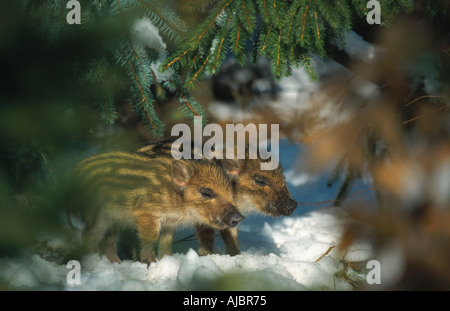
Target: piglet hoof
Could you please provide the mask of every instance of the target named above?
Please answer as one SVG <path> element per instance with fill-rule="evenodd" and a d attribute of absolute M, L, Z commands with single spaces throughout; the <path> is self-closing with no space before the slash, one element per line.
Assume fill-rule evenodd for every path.
<path fill-rule="evenodd" d="M 240 255 L 241 254 L 240 250 L 238 248 L 235 248 L 231 249 L 227 249 L 227 254 L 231 255 L 229 256 L 233 256 Z"/>
<path fill-rule="evenodd" d="M 157 261 L 153 258 L 154 259 L 149 259 L 142 261 L 141 262 L 147 265 L 147 268 L 149 268 L 151 264 L 152 263 Z"/>
<path fill-rule="evenodd" d="M 151 263 L 156 262 L 156 259 L 154 254 L 151 255 L 145 256 L 146 257 L 142 256 L 141 257 L 139 261 L 142 263 L 146 264 L 148 269 L 151 264 Z"/>
<path fill-rule="evenodd" d="M 203 248 L 205 247 L 200 247 L 198 250 L 198 254 L 201 256 L 205 256 L 213 254 L 213 251 L 211 249 Z"/>

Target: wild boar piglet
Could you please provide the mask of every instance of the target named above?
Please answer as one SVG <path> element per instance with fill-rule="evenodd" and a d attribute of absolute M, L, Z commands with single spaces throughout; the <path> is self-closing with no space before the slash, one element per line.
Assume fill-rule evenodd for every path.
<path fill-rule="evenodd" d="M 174 228 L 185 226 L 206 226 L 220 230 L 237 226 L 244 218 L 236 208 L 234 202 L 231 183 L 225 174 L 222 167 L 211 161 L 201 160 L 192 161 L 186 160 L 174 160 L 173 157 L 144 152 L 129 153 L 125 152 L 112 152 L 86 158 L 76 169 L 77 180 L 85 185 L 88 190 L 89 204 L 78 211 L 85 224 L 84 239 L 90 250 L 104 254 L 112 262 L 120 262 L 115 248 L 117 235 L 123 230 L 136 231 L 140 241 L 139 260 L 148 264 L 155 261 L 155 251 L 159 240 L 159 256 L 170 254 Z"/>

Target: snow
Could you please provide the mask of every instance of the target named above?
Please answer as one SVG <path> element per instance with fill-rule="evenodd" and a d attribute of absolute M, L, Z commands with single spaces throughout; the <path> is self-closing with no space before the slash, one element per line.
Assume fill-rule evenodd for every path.
<path fill-rule="evenodd" d="M 174 254 L 162 258 L 148 266 L 131 260 L 125 260 L 120 263 L 110 263 L 106 257 L 101 257 L 97 254 L 89 254 L 81 259 L 81 285 L 69 284 L 66 279 L 70 269 L 64 264 L 58 264 L 45 259 L 33 252 L 20 258 L 0 258 L 0 280 L 4 280 L 9 287 L 15 289 L 66 290 L 209 290 L 213 289 L 232 290 L 352 290 L 354 282 L 365 282 L 365 276 L 346 267 L 346 262 L 364 262 L 374 258 L 369 242 L 358 240 L 344 251 L 340 251 L 339 246 L 346 225 L 350 220 L 345 210 L 339 207 L 319 208 L 313 205 L 299 206 L 292 216 L 275 218 L 261 215 L 249 215 L 239 226 L 239 239 L 241 254 L 233 257 L 225 254 L 223 242 L 217 236 L 215 243 L 216 254 L 200 257 L 197 252 L 198 242 L 194 240 L 174 243 Z M 304 203 L 334 199 L 336 188 L 327 187 L 326 182 L 330 172 L 312 173 L 298 164 L 304 147 L 288 143 L 283 140 L 280 144 L 280 161 L 286 175 L 288 186 L 295 200 Z M 301 70 L 294 70 L 292 76 L 280 81 L 281 93 L 276 102 L 271 103 L 273 107 L 286 113 L 308 109 L 313 103 L 312 98 L 321 85 L 312 83 Z M 154 25 L 146 19 L 141 19 L 134 27 L 137 40 L 144 46 L 161 51 L 166 47 Z M 354 34 L 349 34 L 345 50 L 356 57 L 370 58 L 374 48 L 369 46 Z M 209 107 L 214 116 L 240 121 L 246 117 L 242 109 L 234 110 L 229 106 L 216 103 Z M 326 63 L 317 60 L 314 65 L 319 75 L 345 71 L 341 66 L 331 61 Z M 374 85 L 356 78 L 351 83 L 361 83 L 357 89 L 367 95 L 375 91 Z M 436 172 L 436 184 L 449 186 L 447 175 Z M 363 178 L 351 191 L 358 191 L 368 187 Z M 385 262 L 392 261 L 402 266 L 401 253 L 392 258 L 387 258 Z M 193 233 L 193 231 L 176 232 L 175 241 Z M 47 244 L 56 247 L 64 244 L 58 237 Z M 336 117 L 336 111 L 323 110 L 324 114 Z M 263 79 L 257 87 L 263 89 L 268 86 Z M 365 199 L 373 200 L 373 194 L 364 193 Z M 348 72 L 343 72 L 348 78 L 352 75 Z"/>
<path fill-rule="evenodd" d="M 158 51 L 166 51 L 166 45 L 160 35 L 157 27 L 153 25 L 151 21 L 147 18 L 141 18 L 134 24 L 133 29 L 136 42 L 144 48 L 146 47 Z"/>
<path fill-rule="evenodd" d="M 161 55 L 158 60 L 153 61 L 150 66 L 151 66 L 152 72 L 155 76 L 158 83 L 162 83 L 169 80 L 173 75 L 174 73 L 173 69 L 171 68 L 163 72 L 160 71 L 161 64 L 162 64 L 166 56 L 162 55 Z"/>
<path fill-rule="evenodd" d="M 59 265 L 45 260 L 36 254 L 20 260 L 4 258 L 0 260 L 0 277 L 7 280 L 12 288 L 22 289 L 105 290 L 183 290 L 206 289 L 212 286 L 217 286 L 229 278 L 228 282 L 239 281 L 238 286 L 242 289 L 261 289 L 294 290 L 320 289 L 331 290 L 352 290 L 352 285 L 335 275 L 344 268 L 343 255 L 334 249 L 326 256 L 316 262 L 329 248 L 338 244 L 342 233 L 344 218 L 339 217 L 343 211 L 333 208 L 308 213 L 302 216 L 267 219 L 262 216 L 263 221 L 253 221 L 242 226 L 240 233 L 242 254 L 233 257 L 222 254 L 199 256 L 191 246 L 184 252 L 164 257 L 148 267 L 143 263 L 126 260 L 121 263 L 110 263 L 107 259 L 96 254 L 87 255 L 81 262 L 81 285 L 69 285 L 65 278 L 70 270 L 64 265 Z M 371 255 L 370 247 L 363 243 L 350 247 L 347 252 L 358 260 L 367 260 Z M 353 273 L 354 278 L 361 280 L 364 276 Z"/>
<path fill-rule="evenodd" d="M 366 62 L 368 62 L 374 58 L 376 53 L 376 48 L 371 44 L 367 42 L 360 36 L 351 30 L 345 37 L 345 43 L 344 48 L 348 55 L 349 55 L 353 58 L 356 58 Z"/>
<path fill-rule="evenodd" d="M 345 267 L 346 262 L 364 262 L 374 258 L 370 244 L 365 241 L 357 241 L 344 252 L 339 251 L 339 245 L 345 226 L 350 220 L 345 209 L 334 207 L 299 206 L 292 216 L 274 218 L 262 215 L 249 215 L 239 226 L 239 239 L 241 254 L 236 256 L 225 255 L 223 242 L 217 236 L 215 242 L 215 255 L 199 256 L 197 252 L 198 244 L 196 240 L 176 242 L 194 232 L 187 230 L 176 231 L 173 256 L 166 256 L 148 266 L 142 263 L 126 259 L 120 263 L 110 263 L 106 257 L 102 257 L 97 254 L 88 254 L 80 260 L 81 274 L 81 285 L 69 284 L 66 277 L 73 267 L 66 268 L 66 263 L 57 264 L 33 252 L 20 258 L 0 258 L 0 280 L 5 280 L 10 288 L 17 289 L 61 290 L 113 290 L 132 291 L 209 290 L 213 289 L 228 290 L 353 290 L 351 282 L 365 282 L 365 275 Z M 280 143 L 280 162 L 288 175 L 287 184 L 294 198 L 299 202 L 315 202 L 334 198 L 336 188 L 325 187 L 328 173 L 312 175 L 305 170 L 295 166 L 303 153 L 301 145 L 293 145 L 282 139 Z M 64 247 L 64 240 L 60 237 L 48 237 L 41 237 L 48 241 L 47 245 L 52 248 Z M 359 184 L 354 191 L 368 187 L 364 184 Z M 345 278 L 340 276 L 345 271 Z"/>
<path fill-rule="evenodd" d="M 345 262 L 363 262 L 374 258 L 370 244 L 364 241 L 357 241 L 344 252 L 339 251 L 339 245 L 345 226 L 350 220 L 345 209 L 338 207 L 319 208 L 312 206 L 299 206 L 292 216 L 274 218 L 262 215 L 249 215 L 239 226 L 239 239 L 241 254 L 236 256 L 225 255 L 223 242 L 217 236 L 215 242 L 215 255 L 199 256 L 197 252 L 198 242 L 194 240 L 174 243 L 174 255 L 164 257 L 148 266 L 142 263 L 126 259 L 120 263 L 110 263 L 106 257 L 102 257 L 97 254 L 89 254 L 80 260 L 81 272 L 81 285 L 72 285 L 67 282 L 67 274 L 71 271 L 71 267 L 67 268 L 66 263 L 58 264 L 45 259 L 34 252 L 21 258 L 0 258 L 0 280 L 5 280 L 10 287 L 16 289 L 61 290 L 147 290 L 154 291 L 185 290 L 347 290 L 353 290 L 351 282 L 365 281 L 365 275 L 346 268 Z M 280 162 L 287 172 L 295 172 L 301 176 L 306 176 L 302 183 L 298 183 L 294 174 L 287 179 L 288 186 L 294 198 L 299 202 L 312 202 L 333 198 L 337 189 L 325 187 L 327 174 L 313 176 L 294 166 L 297 158 L 303 154 L 300 145 L 293 145 L 283 140 L 280 144 Z M 48 242 L 51 247 L 60 247 L 64 244 L 59 236 Z M 175 242 L 194 232 L 181 230 L 176 232 Z M 360 184 L 354 190 L 368 186 Z M 344 270 L 345 278 L 340 276 Z"/>

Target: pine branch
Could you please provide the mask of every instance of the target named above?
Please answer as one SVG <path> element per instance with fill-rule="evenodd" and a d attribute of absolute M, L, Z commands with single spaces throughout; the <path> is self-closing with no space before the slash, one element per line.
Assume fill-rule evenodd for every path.
<path fill-rule="evenodd" d="M 221 2 L 223 2 L 223 5 L 218 9 L 216 14 L 214 16 L 209 22 L 207 26 L 203 30 L 200 34 L 195 40 L 196 43 L 200 43 L 200 42 L 204 36 L 207 31 L 210 30 L 213 25 L 217 20 L 220 14 L 231 4 L 233 0 L 226 0 Z"/>
<path fill-rule="evenodd" d="M 239 19 L 236 23 L 236 30 L 233 30 L 231 35 L 231 39 L 233 43 L 232 50 L 233 53 L 236 59 L 239 64 L 244 65 L 246 60 L 245 49 L 245 43 L 247 39 L 246 32 Z"/>
<path fill-rule="evenodd" d="M 320 32 L 318 19 L 317 15 L 317 11 L 314 12 L 314 13 L 316 24 L 316 29 L 318 41 L 320 41 Z"/>
<path fill-rule="evenodd" d="M 207 9 L 206 8 L 211 6 L 219 0 L 190 0 L 185 3 L 184 2 L 182 9 L 186 12 L 192 14 L 200 12 L 202 12 Z"/>
<path fill-rule="evenodd" d="M 310 0 L 308 0 L 308 3 L 306 5 L 305 11 L 302 18 L 303 21 L 301 33 L 300 42 L 303 43 L 304 41 L 305 28 L 307 16 L 308 11 L 310 2 Z"/>
<path fill-rule="evenodd" d="M 265 53 L 264 52 L 266 48 L 269 36 L 270 36 L 271 28 L 272 30 L 272 25 L 269 25 L 269 27 L 267 31 L 267 34 L 265 34 L 264 41 L 264 42 L 260 50 L 261 51 L 260 53 L 261 55 Z"/>
<path fill-rule="evenodd" d="M 118 51 L 129 67 L 134 77 L 135 82 L 138 87 L 140 94 L 142 97 L 138 105 L 142 107 L 147 120 L 150 124 L 152 126 L 153 130 L 156 135 L 160 135 L 161 133 L 161 127 L 159 126 L 158 125 L 156 120 L 155 122 L 149 112 L 149 111 L 153 110 L 149 107 L 153 106 L 148 101 L 149 97 L 146 96 L 143 86 L 133 65 L 126 55 L 124 51 L 119 48 Z"/>
<path fill-rule="evenodd" d="M 221 60 L 220 62 L 221 57 L 226 53 L 222 51 L 226 50 L 225 49 L 224 47 L 224 43 L 227 37 L 228 33 L 228 28 L 230 24 L 233 14 L 230 14 L 226 23 L 226 25 L 224 29 L 223 34 L 218 45 L 215 60 L 212 66 L 211 67 L 211 72 L 214 72 L 216 68 L 220 66 Z"/>
<path fill-rule="evenodd" d="M 281 39 L 282 31 L 280 28 L 278 35 L 277 56 L 276 54 L 276 66 L 277 70 L 276 72 L 276 76 L 279 77 L 281 76 L 280 63 Z"/>
<path fill-rule="evenodd" d="M 275 16 L 275 21 L 277 26 L 280 27 L 281 27 L 281 24 L 280 19 L 278 13 L 277 5 L 277 1 L 275 0 L 273 0 L 273 7 L 274 11 L 273 15 Z"/>
<path fill-rule="evenodd" d="M 188 85 L 192 87 L 194 82 L 203 71 L 209 59 L 209 56 L 207 56 L 203 62 L 201 66 L 195 73 L 191 79 L 189 80 Z"/>
<path fill-rule="evenodd" d="M 195 11 L 194 4 L 207 16 L 189 32 L 185 23 L 166 1 L 154 0 L 83 0 L 82 25 L 79 29 L 85 32 L 114 27 L 114 39 L 106 39 L 98 45 L 106 50 L 105 55 L 94 56 L 89 63 L 80 65 L 85 71 L 78 71 L 82 76 L 80 80 L 96 85 L 100 94 L 95 98 L 101 113 L 108 122 L 114 122 L 114 93 L 107 81 L 116 71 L 114 66 L 120 66 L 133 88 L 130 95 L 137 103 L 137 109 L 152 127 L 154 133 L 161 134 L 163 125 L 155 113 L 151 85 L 158 84 L 158 90 L 166 88 L 175 92 L 186 115 L 204 115 L 202 108 L 187 91 L 208 74 L 218 72 L 227 56 L 233 56 L 241 65 L 257 61 L 259 57 L 265 56 L 269 59 L 273 73 L 278 78 L 290 75 L 293 66 L 302 67 L 311 80 L 317 79 L 311 60 L 312 54 L 326 59 L 334 50 L 335 38 L 342 38 L 351 28 L 354 18 L 364 18 L 367 13 L 366 2 L 357 0 L 208 0 L 192 0 L 184 7 L 191 12 Z M 65 19 L 65 0 L 47 0 L 35 6 L 28 5 L 29 9 L 36 7 L 44 12 L 42 26 L 49 40 L 54 40 L 67 31 L 67 23 Z M 134 29 L 131 23 L 140 18 L 145 18 L 152 24 L 149 29 L 157 28 L 156 33 L 176 42 L 178 49 L 172 53 L 165 53 L 166 44 L 162 44 L 164 51 L 151 51 L 151 47 L 139 45 L 131 34 Z M 398 13 L 411 11 L 414 7 L 410 0 L 380 0 L 383 13 L 383 23 L 393 20 Z M 417 1 L 430 12 L 430 16 L 437 16 L 439 12 L 437 4 L 428 4 L 423 0 Z M 119 26 L 105 21 L 121 19 Z M 181 70 L 186 79 L 179 78 Z M 252 52 L 250 42 L 256 47 Z"/>
<path fill-rule="evenodd" d="M 181 37 L 185 36 L 186 32 L 182 29 L 165 17 L 165 15 L 160 12 L 160 8 L 159 10 L 148 1 L 144 0 L 138 0 L 139 2 L 140 3 L 146 7 L 162 21 L 166 24 L 177 33 Z M 178 19 L 178 23 L 182 22 Z"/>
<path fill-rule="evenodd" d="M 231 4 L 233 0 L 222 0 L 220 4 L 211 15 L 200 27 L 200 31 L 192 37 L 187 39 L 185 43 L 181 49 L 171 57 L 169 57 L 163 65 L 163 69 L 166 70 L 178 63 L 182 61 L 186 57 L 190 55 L 187 53 L 198 51 L 201 45 L 201 42 L 205 37 L 208 31 L 213 31 L 212 27 L 224 10 Z M 194 58 L 195 56 L 191 57 Z"/>
<path fill-rule="evenodd" d="M 312 70 L 310 62 L 310 59 L 303 54 L 302 57 L 302 63 L 301 63 L 304 68 L 306 68 L 306 72 L 308 75 L 311 81 L 316 81 L 318 78 L 314 71 Z"/>
<path fill-rule="evenodd" d="M 163 66 L 163 69 L 166 70 L 170 68 L 173 65 L 178 62 L 184 57 L 185 57 L 187 53 L 189 53 L 192 49 L 192 47 L 189 47 L 183 52 L 175 58 Z"/>
<path fill-rule="evenodd" d="M 247 32 L 252 33 L 254 28 L 255 20 L 255 14 L 256 14 L 254 6 L 252 1 L 240 0 L 240 6 L 238 10 L 237 11 L 240 17 L 242 24 L 246 26 L 245 27 Z"/>
<path fill-rule="evenodd" d="M 287 38 L 289 42 L 290 42 L 292 26 L 294 22 L 295 17 L 300 8 L 301 4 L 302 4 L 302 0 L 296 0 L 297 5 L 292 5 L 291 8 L 289 15 L 288 13 L 289 19 L 289 24 L 287 32 Z"/>
<path fill-rule="evenodd" d="M 193 107 L 193 106 L 186 97 L 185 95 L 180 92 L 179 91 L 179 95 L 183 100 L 183 101 L 194 116 L 200 116 L 200 114 L 196 112 L 194 108 Z"/>
<path fill-rule="evenodd" d="M 269 19 L 268 6 L 267 1 L 269 0 L 260 0 L 262 1 L 257 1 L 257 5 L 259 5 L 259 10 L 264 13 L 262 15 L 263 20 L 265 23 L 269 23 Z M 262 4 L 262 8 L 261 6 Z"/>
<path fill-rule="evenodd" d="M 96 105 L 101 106 L 100 110 L 102 111 L 101 116 L 108 124 L 112 124 L 117 120 L 118 116 L 117 112 L 114 106 L 114 101 L 112 97 L 108 96 L 108 97 L 104 96 Z"/>
<path fill-rule="evenodd" d="M 166 86 L 170 89 L 175 92 L 181 105 L 181 110 L 187 117 L 191 119 L 195 116 L 202 116 L 203 122 L 206 122 L 207 118 L 206 114 L 201 105 L 200 105 L 192 98 L 187 90 L 183 87 L 181 82 L 175 77 L 173 78 L 169 78 L 167 82 L 166 81 Z"/>

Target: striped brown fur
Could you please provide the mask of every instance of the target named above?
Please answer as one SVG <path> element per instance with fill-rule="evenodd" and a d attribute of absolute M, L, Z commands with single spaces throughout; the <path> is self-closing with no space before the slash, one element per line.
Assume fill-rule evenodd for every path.
<path fill-rule="evenodd" d="M 77 180 L 88 188 L 89 204 L 80 209 L 81 217 L 85 223 L 84 239 L 91 250 L 103 253 L 113 262 L 120 261 L 114 248 L 117 235 L 123 229 L 137 230 L 141 243 L 140 260 L 147 263 L 155 261 L 155 250 L 159 239 L 160 256 L 171 253 L 172 238 L 174 229 L 181 226 L 206 226 L 221 229 L 236 225 L 244 218 L 235 208 L 232 192 L 232 186 L 221 166 L 207 160 L 175 160 L 168 153 L 141 150 L 133 153 L 121 152 L 111 152 L 90 157 L 81 162 L 76 169 Z"/>
<path fill-rule="evenodd" d="M 261 213 L 272 216 L 291 215 L 297 206 L 297 202 L 292 197 L 286 185 L 285 179 L 280 165 L 274 170 L 261 170 L 261 162 L 264 161 L 259 156 L 255 159 L 249 159 L 249 153 L 246 149 L 246 158 L 241 160 L 214 160 L 210 161 L 221 164 L 231 181 L 234 200 L 239 211 L 244 214 Z M 202 255 L 212 254 L 213 250 L 214 240 L 216 228 L 210 226 L 204 225 L 197 225 L 197 237 L 200 243 L 199 253 Z M 238 228 L 223 228 L 220 232 L 225 244 L 227 253 L 231 255 L 235 255 L 240 253 L 238 242 Z M 163 142 L 153 143 L 139 149 L 139 151 L 146 152 L 155 152 L 159 154 L 166 154 L 167 158 L 171 156 L 171 151 L 172 141 L 161 141 Z"/>

